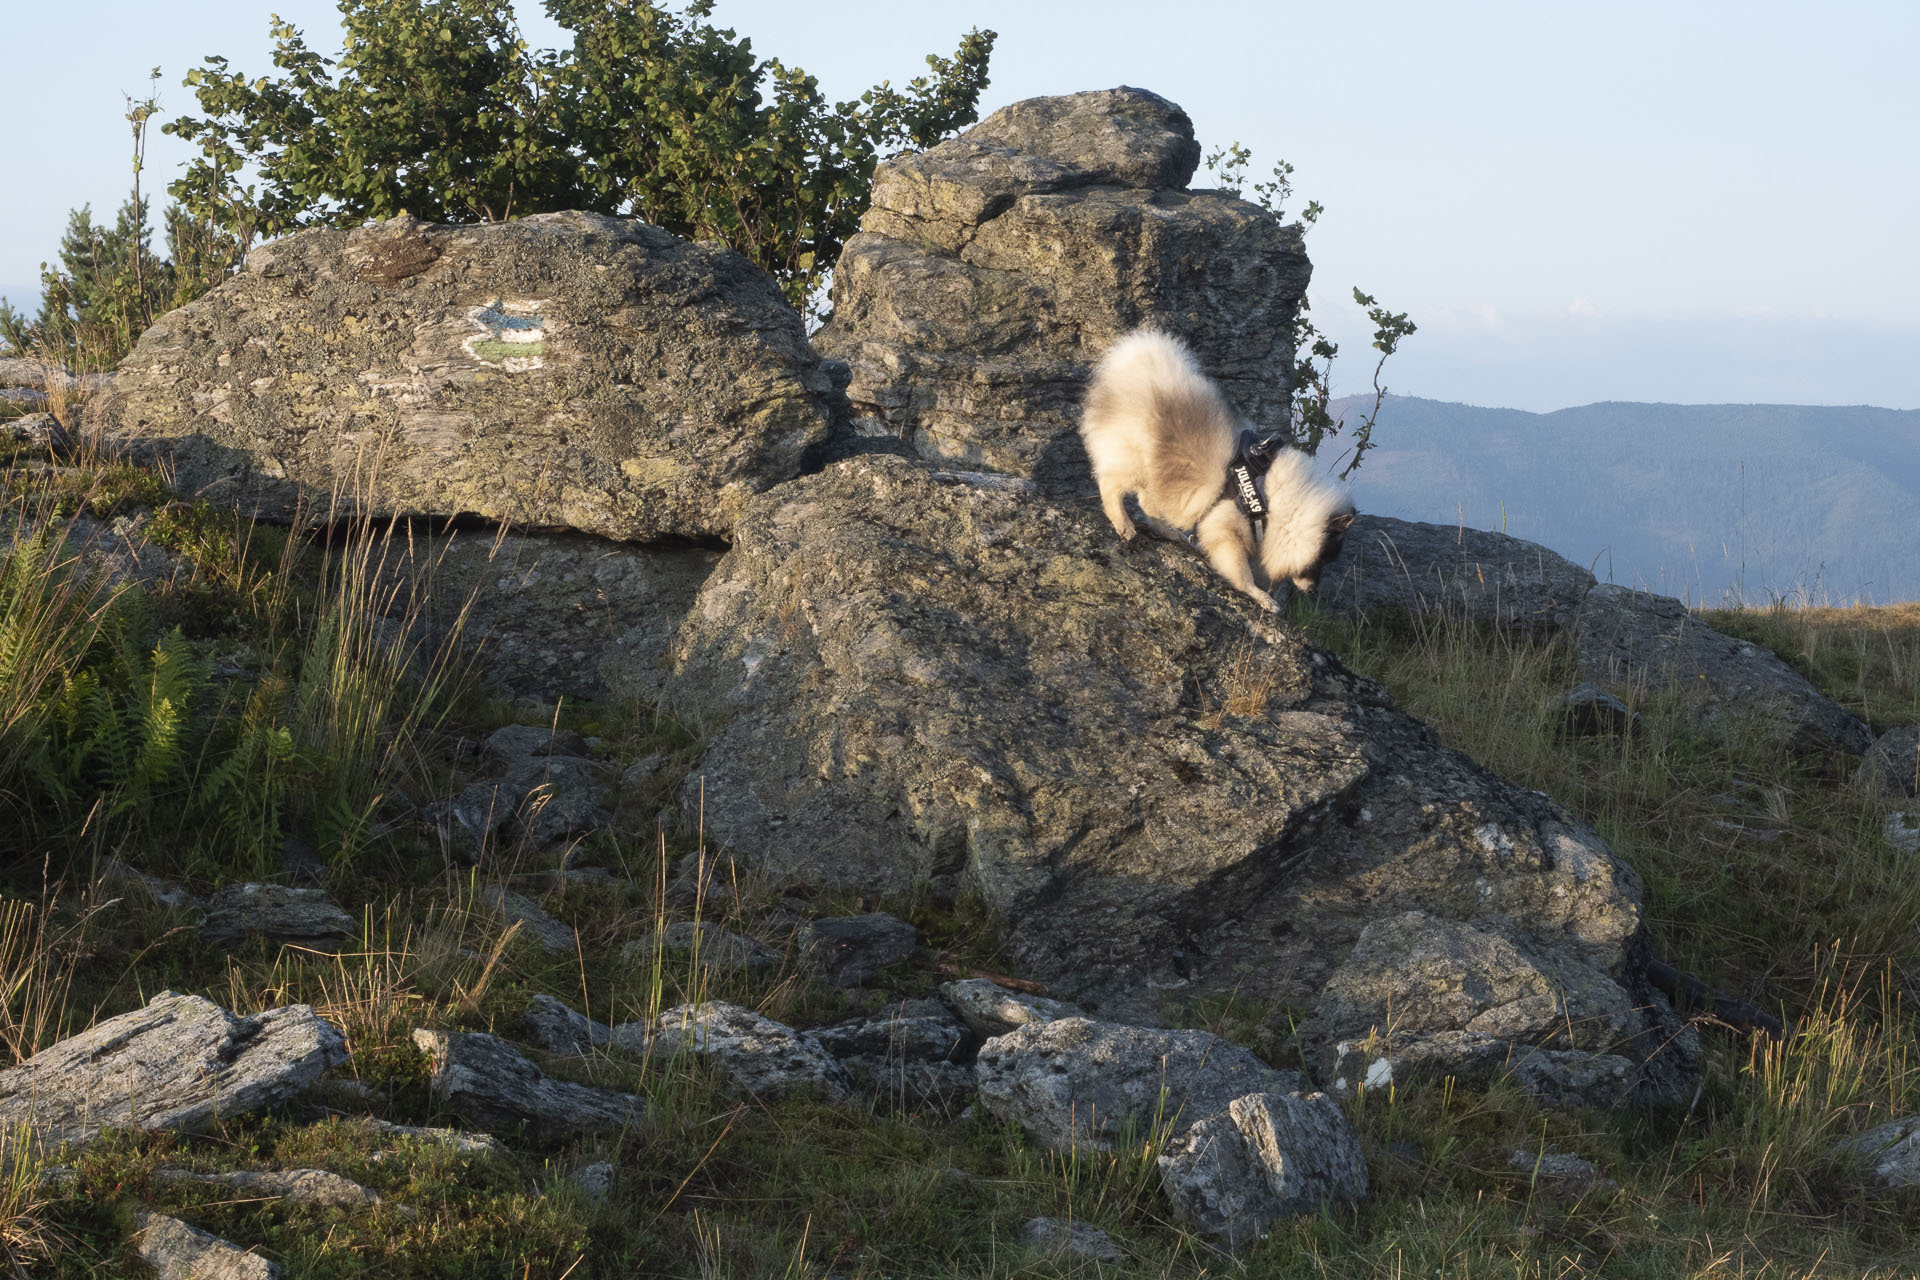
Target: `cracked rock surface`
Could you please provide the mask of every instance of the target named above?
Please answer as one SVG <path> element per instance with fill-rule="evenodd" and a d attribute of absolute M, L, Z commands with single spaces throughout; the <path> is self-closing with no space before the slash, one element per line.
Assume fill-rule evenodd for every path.
<path fill-rule="evenodd" d="M 105 1128 L 197 1130 L 219 1118 L 251 1113 L 289 1100 L 348 1056 L 342 1035 L 305 1004 L 238 1018 L 201 997 L 162 992 L 143 1008 L 100 1022 L 84 1033 L 55 1044 L 0 1075 L 0 1125 L 29 1127 L 46 1144 L 90 1142 Z"/>
<path fill-rule="evenodd" d="M 1672 1039 L 1634 974 L 1642 914 L 1640 880 L 1599 838 L 1549 799 L 1495 777 L 1393 707 L 1385 693 L 1234 593 L 1194 554 L 1147 537 L 1122 544 L 1095 506 L 973 484 L 907 458 L 873 455 L 845 460 L 752 501 L 677 639 L 672 709 L 719 727 L 682 796 L 687 813 L 772 884 L 855 895 L 973 890 L 1006 922 L 1011 964 L 1101 1019 L 1153 1023 L 1164 999 L 1233 994 L 1310 1009 L 1374 923 L 1415 913 L 1527 964 L 1563 992 L 1561 1011 L 1631 1074 Z M 1469 1001 L 1432 1014 L 1427 1031 L 1483 1034 L 1523 1057 L 1551 1030 L 1544 1019 L 1488 1019 Z M 1377 933 L 1358 963 L 1380 970 L 1368 1007 L 1423 1000 L 1418 966 L 1375 954 L 1417 941 L 1415 933 Z M 1324 1019 L 1329 1040 L 1366 1035 L 1371 1017 Z"/>
<path fill-rule="evenodd" d="M 1185 189 L 1201 157 L 1191 121 L 1177 105 L 1145 90 L 1125 87 L 1011 103 L 954 140 L 879 165 L 861 232 L 850 238 L 835 268 L 833 319 L 814 339 L 821 352 L 849 364 L 856 431 L 900 439 L 924 457 L 1031 478 L 1053 492 L 1077 492 L 1090 484 L 1077 432 L 1078 406 L 1091 366 L 1113 340 L 1150 318 L 1183 338 L 1244 414 L 1277 427 L 1285 421 L 1295 317 L 1311 273 L 1298 228 L 1227 192 Z"/>

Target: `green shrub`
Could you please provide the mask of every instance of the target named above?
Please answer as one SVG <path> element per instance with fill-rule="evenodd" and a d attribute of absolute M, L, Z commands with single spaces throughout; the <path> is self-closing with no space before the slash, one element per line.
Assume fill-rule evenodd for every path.
<path fill-rule="evenodd" d="M 922 147 L 975 120 L 995 33 L 972 30 L 951 59 L 928 57 L 932 73 L 899 90 L 884 82 L 851 102 L 829 104 L 806 72 L 755 55 L 750 41 L 706 22 L 711 3 L 691 3 L 682 14 L 642 0 L 545 0 L 547 14 L 574 35 L 570 50 L 529 50 L 506 0 L 342 0 L 344 52 L 337 62 L 320 57 L 289 22 L 274 22 L 276 77 L 250 78 L 216 56 L 187 76 L 204 115 L 177 118 L 164 128 L 201 148 L 171 193 L 194 215 L 245 241 L 315 223 L 349 226 L 406 212 L 433 221 L 495 220 L 562 208 L 635 215 L 689 237 L 722 240 L 779 278 L 796 306 L 804 306 L 865 211 L 876 157 L 883 148 Z M 237 174 L 256 169 L 259 185 L 240 187 Z"/>

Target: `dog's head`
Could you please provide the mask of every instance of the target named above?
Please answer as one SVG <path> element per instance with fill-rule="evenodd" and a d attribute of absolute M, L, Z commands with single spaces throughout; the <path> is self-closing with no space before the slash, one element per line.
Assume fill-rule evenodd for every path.
<path fill-rule="evenodd" d="M 1276 459 L 1266 481 L 1270 510 L 1260 549 L 1261 566 L 1271 584 L 1290 581 L 1301 590 L 1314 591 L 1326 566 L 1340 555 L 1345 536 L 1356 518 L 1353 503 L 1343 490 L 1314 476 L 1307 455 L 1289 450 Z"/>
<path fill-rule="evenodd" d="M 1275 548 L 1275 554 L 1269 556 L 1263 547 L 1263 566 L 1272 584 L 1287 578 L 1302 591 L 1313 592 L 1326 567 L 1340 556 L 1346 534 L 1355 520 L 1355 512 L 1350 508 L 1328 514 L 1315 537 L 1311 529 L 1294 545 Z"/>

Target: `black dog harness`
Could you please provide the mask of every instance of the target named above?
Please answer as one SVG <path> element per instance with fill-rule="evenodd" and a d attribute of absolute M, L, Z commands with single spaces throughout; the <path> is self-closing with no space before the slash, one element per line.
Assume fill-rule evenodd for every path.
<path fill-rule="evenodd" d="M 1262 437 L 1251 430 L 1242 430 L 1237 438 L 1235 454 L 1228 465 L 1220 497 L 1232 500 L 1251 523 L 1256 546 L 1263 537 L 1270 506 L 1265 491 L 1265 479 L 1281 445 L 1278 437 Z M 1181 531 L 1189 545 L 1198 548 L 1197 528 Z"/>
<path fill-rule="evenodd" d="M 1233 500 L 1240 511 L 1253 523 L 1256 541 L 1261 537 L 1270 509 L 1264 489 L 1265 478 L 1274 460 L 1279 443 L 1276 438 L 1259 436 L 1251 430 L 1242 430 L 1238 437 L 1235 454 L 1228 466 L 1221 496 Z"/>

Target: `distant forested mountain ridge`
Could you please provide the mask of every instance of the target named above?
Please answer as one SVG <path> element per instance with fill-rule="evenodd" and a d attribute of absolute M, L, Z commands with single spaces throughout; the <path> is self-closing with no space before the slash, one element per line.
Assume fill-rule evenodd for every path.
<path fill-rule="evenodd" d="M 1920 411 L 1855 406 L 1683 405 L 1607 402 L 1542 414 L 1391 396 L 1380 410 L 1374 447 L 1353 479 L 1360 509 L 1403 518 L 1498 529 L 1548 546 L 1609 580 L 1648 588 L 1697 603 L 1763 603 L 1778 596 L 1816 603 L 1886 602 L 1920 599 Z M 1367 406 L 1357 397 L 1337 402 L 1351 421 Z"/>

